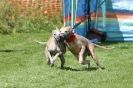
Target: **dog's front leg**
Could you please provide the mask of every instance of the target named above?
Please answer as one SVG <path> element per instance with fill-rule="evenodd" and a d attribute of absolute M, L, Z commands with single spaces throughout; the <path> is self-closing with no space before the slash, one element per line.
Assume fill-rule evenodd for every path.
<path fill-rule="evenodd" d="M 59 57 L 61 61 L 61 68 L 64 68 L 65 60 L 64 55 L 62 54 L 60 55 L 59 56 Z"/>
<path fill-rule="evenodd" d="M 47 61 L 48 65 L 50 65 L 52 60 L 52 57 L 50 52 L 47 48 L 46 46 L 45 50 L 45 54 Z"/>
<path fill-rule="evenodd" d="M 62 52 L 58 52 L 60 53 L 56 53 L 56 54 L 51 61 L 51 66 L 53 66 L 55 61 L 56 60 L 58 56 L 62 54 Z"/>

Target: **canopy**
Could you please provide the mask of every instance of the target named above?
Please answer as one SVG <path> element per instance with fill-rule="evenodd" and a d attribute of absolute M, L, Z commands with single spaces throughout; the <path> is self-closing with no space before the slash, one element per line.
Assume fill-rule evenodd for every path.
<path fill-rule="evenodd" d="M 88 32 L 88 30 L 92 27 L 98 28 L 98 30 L 103 31 L 107 33 L 107 40 L 110 41 L 133 41 L 133 1 L 131 0 L 63 0 L 63 4 L 64 20 L 64 25 L 68 25 L 72 26 L 76 23 L 80 21 L 82 21 L 82 19 L 86 19 L 86 15 L 92 14 L 91 15 L 91 21 L 87 21 L 89 22 L 88 24 L 86 21 L 79 25 L 75 30 L 76 33 L 85 36 Z"/>

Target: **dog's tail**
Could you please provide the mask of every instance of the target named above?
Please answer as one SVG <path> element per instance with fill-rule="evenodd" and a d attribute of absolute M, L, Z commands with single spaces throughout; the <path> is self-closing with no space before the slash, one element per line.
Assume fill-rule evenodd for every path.
<path fill-rule="evenodd" d="M 106 49 L 106 50 L 110 50 L 116 47 L 109 47 L 103 46 L 96 44 L 92 43 L 95 44 L 93 45 L 99 48 Z"/>
<path fill-rule="evenodd" d="M 37 40 L 33 40 L 33 41 L 42 45 L 44 45 L 48 43 L 46 42 L 42 42 Z"/>

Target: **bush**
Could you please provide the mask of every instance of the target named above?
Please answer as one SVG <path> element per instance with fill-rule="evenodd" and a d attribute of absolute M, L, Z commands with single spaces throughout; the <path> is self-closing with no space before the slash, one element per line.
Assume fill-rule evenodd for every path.
<path fill-rule="evenodd" d="M 43 15 L 39 10 L 35 8 L 29 9 L 28 10 L 26 13 L 19 13 L 17 12 L 17 8 L 13 6 L 12 2 L 8 0 L 1 0 L 0 5 L 0 9 L 1 13 L 0 14 L 0 33 L 5 34 L 13 33 L 20 32 L 18 33 L 25 32 L 51 32 L 52 29 L 56 27 L 54 26 L 60 26 L 61 24 L 61 19 L 62 19 L 60 15 L 59 15 L 53 19 L 49 19 L 48 17 Z"/>

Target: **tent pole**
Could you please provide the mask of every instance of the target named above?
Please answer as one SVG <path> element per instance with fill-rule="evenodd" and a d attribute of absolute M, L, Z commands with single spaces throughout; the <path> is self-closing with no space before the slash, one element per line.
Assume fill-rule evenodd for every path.
<path fill-rule="evenodd" d="M 99 4 L 99 0 L 97 2 L 96 14 L 95 27 L 96 29 L 98 26 L 98 19 L 99 7 L 98 8 Z"/>
<path fill-rule="evenodd" d="M 101 2 L 105 1 L 104 2 L 102 5 L 102 16 L 103 24 L 103 28 L 105 28 L 106 24 L 106 0 L 101 0 Z"/>

